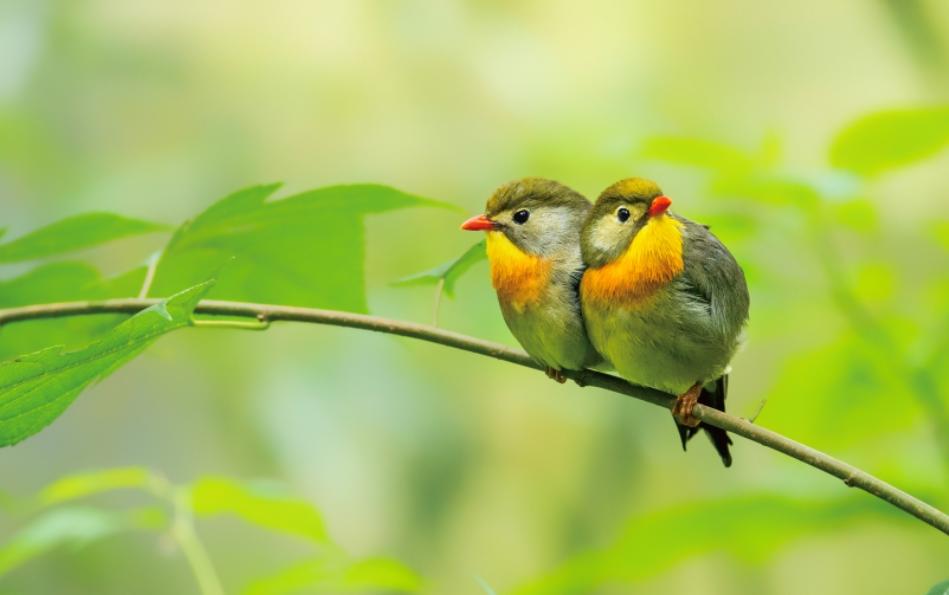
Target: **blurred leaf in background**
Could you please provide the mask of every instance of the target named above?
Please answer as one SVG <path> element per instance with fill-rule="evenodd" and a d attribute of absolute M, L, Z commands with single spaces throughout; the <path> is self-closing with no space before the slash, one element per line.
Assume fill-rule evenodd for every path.
<path fill-rule="evenodd" d="M 871 114 L 855 121 L 842 130 L 835 138 L 830 149 L 829 159 L 832 166 L 866 176 L 875 176 L 916 162 L 934 155 L 949 145 L 949 105 L 891 110 Z"/>
<path fill-rule="evenodd" d="M 414 571 L 396 560 L 379 557 L 357 559 L 347 555 L 327 535 L 320 513 L 311 505 L 289 495 L 283 487 L 275 483 L 248 482 L 219 477 L 204 477 L 189 485 L 175 486 L 159 475 L 139 466 L 92 471 L 63 477 L 39 492 L 32 504 L 39 511 L 26 525 L 0 546 L 0 578 L 21 565 L 67 545 L 75 552 L 81 547 L 134 530 L 150 531 L 169 535 L 184 552 L 204 593 L 209 585 L 216 590 L 217 574 L 210 559 L 195 564 L 194 552 L 204 550 L 193 519 L 228 513 L 260 529 L 304 538 L 318 550 L 312 557 L 255 580 L 242 592 L 259 595 L 273 595 L 317 588 L 322 592 L 345 593 L 388 592 L 415 593 L 421 588 L 422 581 Z M 158 504 L 115 511 L 77 505 L 74 501 L 123 490 L 137 490 L 151 496 Z"/>

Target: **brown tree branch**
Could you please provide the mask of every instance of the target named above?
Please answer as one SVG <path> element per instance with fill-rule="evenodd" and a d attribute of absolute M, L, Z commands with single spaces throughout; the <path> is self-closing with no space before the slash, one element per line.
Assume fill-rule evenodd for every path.
<path fill-rule="evenodd" d="M 195 312 L 199 314 L 253 318 L 263 323 L 275 321 L 293 321 L 355 328 L 414 338 L 486 356 L 537 370 L 543 367 L 522 351 L 498 344 L 426 325 L 340 311 L 273 305 L 211 300 L 199 302 Z M 697 404 L 694 411 L 695 416 L 705 422 L 785 454 L 842 480 L 847 486 L 859 488 L 910 514 L 949 535 L 949 516 L 934 507 L 863 471 L 838 459 L 738 417 Z M 0 326 L 22 320 L 108 313 L 135 313 L 158 302 L 158 299 L 116 299 L 101 301 L 69 302 L 27 306 L 0 310 Z M 566 376 L 585 386 L 593 386 L 628 396 L 670 409 L 675 399 L 672 395 L 653 389 L 630 384 L 618 377 L 589 370 L 566 372 Z"/>

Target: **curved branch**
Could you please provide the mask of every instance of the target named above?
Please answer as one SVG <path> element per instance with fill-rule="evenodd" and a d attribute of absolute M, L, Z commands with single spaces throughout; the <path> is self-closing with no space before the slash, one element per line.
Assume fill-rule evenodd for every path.
<path fill-rule="evenodd" d="M 542 366 L 520 350 L 427 325 L 339 311 L 287 306 L 213 300 L 202 300 L 194 311 L 199 314 L 253 318 L 265 323 L 273 321 L 293 321 L 355 328 L 414 338 L 486 356 L 526 367 L 541 370 Z M 842 480 L 847 486 L 859 488 L 910 514 L 949 535 L 949 516 L 934 507 L 847 463 L 743 419 L 702 405 L 696 405 L 693 415 L 705 422 L 785 454 Z M 70 302 L 36 305 L 0 310 L 0 325 L 31 319 L 110 313 L 135 313 L 158 302 L 158 299 L 117 299 L 100 301 Z M 670 409 L 675 401 L 675 396 L 653 389 L 630 384 L 618 377 L 589 370 L 564 373 L 582 386 L 593 386 L 628 396 Z"/>

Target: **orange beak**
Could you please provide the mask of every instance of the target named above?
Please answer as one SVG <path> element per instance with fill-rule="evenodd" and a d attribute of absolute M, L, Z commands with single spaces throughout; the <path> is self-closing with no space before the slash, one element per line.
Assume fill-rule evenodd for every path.
<path fill-rule="evenodd" d="M 649 215 L 653 217 L 663 214 L 672 203 L 671 199 L 663 195 L 661 195 L 654 198 L 649 209 Z"/>
<path fill-rule="evenodd" d="M 473 217 L 467 220 L 461 225 L 461 229 L 471 231 L 493 230 L 496 226 L 495 222 L 492 221 L 482 214 Z"/>

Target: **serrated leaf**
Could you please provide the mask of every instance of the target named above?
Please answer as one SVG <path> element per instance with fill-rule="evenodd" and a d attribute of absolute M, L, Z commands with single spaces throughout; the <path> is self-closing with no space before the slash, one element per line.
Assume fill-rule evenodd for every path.
<path fill-rule="evenodd" d="M 164 333 L 190 324 L 192 309 L 214 283 L 206 282 L 185 290 L 160 303 L 137 314 L 116 327 L 99 340 L 77 348 L 52 347 L 0 363 L 0 447 L 14 444 L 38 432 L 62 413 L 87 385 L 95 380 L 103 378 L 146 348 L 151 342 Z"/>
<path fill-rule="evenodd" d="M 400 208 L 424 206 L 451 207 L 447 204 L 405 193 L 389 187 L 365 184 L 326 187 L 274 201 L 266 200 L 277 190 L 277 185 L 257 186 L 240 191 L 223 199 L 176 232 L 158 264 L 151 294 L 160 296 L 175 287 L 186 286 L 220 271 L 217 285 L 209 296 L 225 299 L 339 309 L 362 312 L 367 310 L 364 286 L 364 216 Z"/>
<path fill-rule="evenodd" d="M 688 558 L 713 552 L 725 552 L 758 565 L 788 544 L 808 534 L 831 531 L 865 518 L 880 517 L 897 519 L 900 513 L 865 496 L 838 498 L 823 501 L 765 493 L 677 505 L 632 519 L 617 542 L 602 550 L 583 553 L 569 560 L 548 574 L 515 590 L 516 595 L 528 595 L 599 592 L 601 586 L 636 585 L 675 566 Z"/>
<path fill-rule="evenodd" d="M 351 562 L 335 559 L 320 558 L 294 564 L 271 575 L 253 581 L 244 591 L 244 595 L 278 595 L 316 589 L 320 592 L 343 593 L 365 593 L 392 592 L 409 593 L 418 591 L 422 585 L 422 581 L 416 573 L 398 561 L 384 558 L 374 558 Z"/>
<path fill-rule="evenodd" d="M 119 514 L 93 508 L 79 507 L 65 507 L 52 510 L 36 518 L 26 527 L 17 533 L 0 548 L 0 576 L 33 559 L 62 546 L 80 547 L 129 528 L 126 518 Z"/>
<path fill-rule="evenodd" d="M 139 467 L 125 467 L 121 468 L 108 469 L 70 475 L 59 479 L 42 490 L 37 500 L 43 505 L 48 506 L 119 489 L 140 488 L 147 488 L 155 483 L 154 477 L 147 469 Z"/>
<path fill-rule="evenodd" d="M 166 230 L 167 226 L 137 219 L 132 219 L 109 213 L 88 213 L 67 218 L 46 226 L 6 243 L 0 245 L 0 263 L 8 263 L 39 259 L 62 254 L 98 245 L 120 238 Z"/>
<path fill-rule="evenodd" d="M 871 176 L 914 163 L 934 155 L 949 145 L 949 105 L 927 107 L 887 110 L 863 117 L 846 126 L 834 139 L 830 151 L 830 162 L 834 167 L 851 171 L 862 175 Z"/>
<path fill-rule="evenodd" d="M 395 281 L 393 285 L 400 286 L 435 285 L 443 281 L 443 290 L 448 297 L 453 297 L 455 282 L 476 263 L 486 259 L 485 241 L 483 240 L 472 246 L 459 257 L 431 269 L 407 276 Z"/>
<path fill-rule="evenodd" d="M 233 514 L 245 521 L 263 528 L 302 537 L 320 544 L 328 543 L 329 539 L 321 516 L 314 506 L 303 500 L 291 497 L 270 485 L 236 481 L 225 478 L 210 477 L 199 480 L 191 487 L 191 503 L 194 513 L 199 516 L 209 516 L 223 514 Z"/>
<path fill-rule="evenodd" d="M 67 301 L 102 299 L 135 296 L 144 278 L 144 267 L 112 279 L 102 279 L 95 268 L 85 263 L 64 261 L 41 265 L 15 278 L 0 281 L 0 308 Z M 50 345 L 77 344 L 92 340 L 127 319 L 128 315 L 98 315 L 56 319 L 25 320 L 6 326 L 0 332 L 0 361 L 24 353 L 32 352 Z"/>

